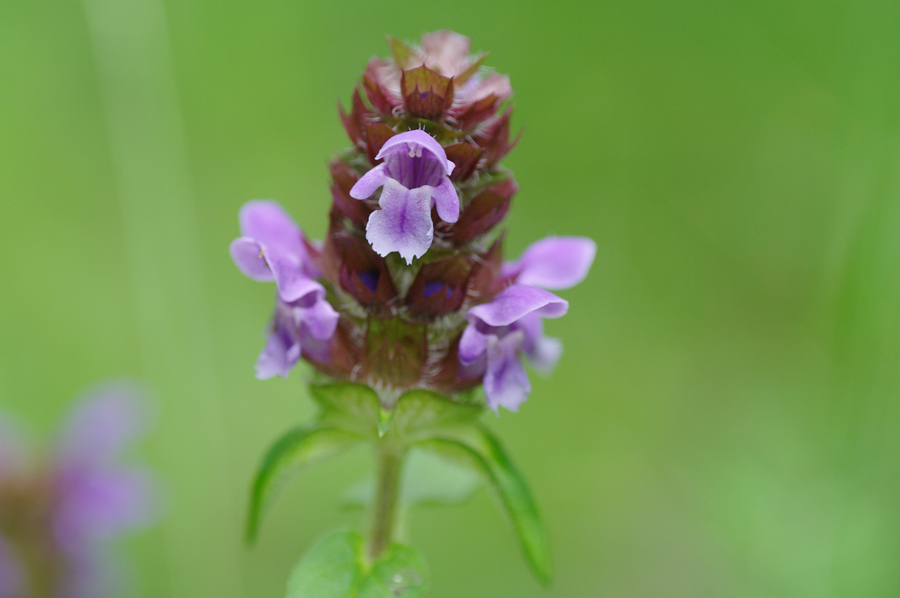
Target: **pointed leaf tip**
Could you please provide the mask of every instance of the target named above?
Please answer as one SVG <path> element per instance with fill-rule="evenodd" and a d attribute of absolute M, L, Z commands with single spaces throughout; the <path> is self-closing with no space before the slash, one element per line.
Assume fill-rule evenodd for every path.
<path fill-rule="evenodd" d="M 313 426 L 296 428 L 287 432 L 272 445 L 262 462 L 257 473 L 252 487 L 246 529 L 246 541 L 252 545 L 258 533 L 262 517 L 275 495 L 289 478 L 301 469 L 315 462 L 340 453 L 362 439 L 360 436 L 335 428 L 318 424 Z"/>
<path fill-rule="evenodd" d="M 448 431 L 443 437 L 433 437 L 419 442 L 417 446 L 469 467 L 481 474 L 498 496 L 518 535 L 523 552 L 534 575 L 545 586 L 550 584 L 552 572 L 548 538 L 541 518 L 524 478 L 511 461 L 497 439 L 483 426 L 477 425 Z"/>

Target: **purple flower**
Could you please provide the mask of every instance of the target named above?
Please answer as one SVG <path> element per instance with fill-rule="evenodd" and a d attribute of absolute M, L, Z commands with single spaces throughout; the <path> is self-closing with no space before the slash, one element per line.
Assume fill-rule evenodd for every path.
<path fill-rule="evenodd" d="M 538 370 L 545 371 L 553 367 L 561 354 L 562 348 L 559 340 L 543 336 L 542 318 L 556 318 L 566 314 L 568 303 L 543 288 L 561 289 L 568 288 L 582 281 L 588 272 L 596 251 L 596 245 L 590 239 L 574 237 L 551 237 L 532 244 L 518 261 L 505 264 L 500 275 L 514 283 L 487 303 L 470 308 L 467 315 L 468 324 L 460 340 L 459 351 L 460 362 L 472 376 L 482 375 L 488 405 L 496 411 L 500 405 L 514 412 L 525 401 L 530 390 L 530 383 L 520 360 L 520 353 L 526 354 Z"/>
<path fill-rule="evenodd" d="M 383 146 L 375 157 L 385 161 L 367 172 L 350 190 L 351 197 L 362 200 L 371 196 L 379 187 L 383 187 L 379 202 L 380 209 L 370 215 L 366 229 L 366 238 L 378 255 L 385 256 L 397 250 L 409 265 L 414 258 L 423 256 L 432 243 L 434 230 L 431 215 L 432 206 L 436 207 L 438 216 L 445 222 L 454 223 L 459 219 L 459 197 L 449 177 L 455 164 L 447 158 L 444 148 L 431 136 L 419 129 L 392 136 Z"/>
<path fill-rule="evenodd" d="M 275 313 L 267 343 L 256 363 L 257 378 L 265 379 L 278 375 L 285 377 L 298 362 L 307 338 L 315 347 L 332 337 L 340 317 L 327 301 L 325 288 L 313 279 L 322 275 L 311 258 L 301 230 L 275 201 L 250 201 L 242 207 L 239 217 L 242 235 L 230 244 L 230 253 L 237 267 L 247 276 L 259 281 L 275 281 L 278 291 Z"/>
<path fill-rule="evenodd" d="M 241 272 L 252 279 L 263 282 L 275 281 L 281 298 L 288 302 L 296 300 L 309 291 L 308 281 L 322 275 L 310 259 L 302 232 L 276 201 L 256 200 L 244 204 L 239 213 L 239 220 L 242 236 L 232 242 L 229 249 L 232 259 Z"/>
<path fill-rule="evenodd" d="M 65 598 L 98 598 L 110 594 L 110 566 L 103 549 L 105 542 L 123 532 L 148 525 L 154 518 L 154 489 L 149 475 L 144 469 L 122 466 L 119 461 L 120 454 L 143 429 L 146 416 L 132 389 L 123 385 L 108 386 L 79 404 L 61 430 L 56 447 L 48 460 L 14 458 L 18 466 L 0 469 L 0 528 L 6 536 L 0 538 L 0 598 L 36 594 Z M 12 450 L 21 454 L 27 447 L 22 443 L 2 442 L 0 451 Z M 10 464 L 7 454 L 2 454 L 0 461 Z"/>
<path fill-rule="evenodd" d="M 540 317 L 558 318 L 565 314 L 568 308 L 568 303 L 550 292 L 539 288 L 525 285 L 511 285 L 490 302 L 474 307 L 467 314 L 468 325 L 462 335 L 459 347 L 460 362 L 465 366 L 476 366 L 476 371 L 484 371 L 484 386 L 488 405 L 495 410 L 501 405 L 512 411 L 516 411 L 519 405 L 525 401 L 531 385 L 519 360 L 519 352 L 524 351 L 544 362 L 554 362 L 559 353 L 559 345 L 541 335 Z"/>
<path fill-rule="evenodd" d="M 121 467 L 117 460 L 134 438 L 142 433 L 147 419 L 145 411 L 128 386 L 107 386 L 77 406 L 62 429 L 56 451 L 54 475 L 56 487 L 61 497 L 54 516 L 55 537 L 62 547 L 73 553 L 92 543 L 110 538 L 130 528 L 145 525 L 151 512 L 152 485 L 147 473 L 141 469 Z"/>

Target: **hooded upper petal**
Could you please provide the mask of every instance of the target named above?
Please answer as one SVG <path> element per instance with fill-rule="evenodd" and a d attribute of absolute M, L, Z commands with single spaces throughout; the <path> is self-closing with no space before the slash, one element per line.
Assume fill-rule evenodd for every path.
<path fill-rule="evenodd" d="M 405 154 L 408 159 L 422 158 L 423 154 L 430 155 L 448 177 L 452 172 L 455 164 L 447 158 L 445 150 L 436 139 L 424 131 L 420 130 L 411 130 L 394 136 L 386 141 L 376 156 L 376 160 L 383 159 L 390 155 L 399 154 Z M 426 157 L 424 161 L 431 161 Z"/>
<path fill-rule="evenodd" d="M 548 237 L 529 246 L 518 261 L 504 265 L 503 276 L 513 277 L 518 284 L 529 285 L 556 290 L 569 288 L 581 282 L 587 275 L 596 253 L 596 244 L 592 240 L 582 237 Z"/>
<path fill-rule="evenodd" d="M 509 287 L 499 294 L 489 303 L 478 305 L 469 310 L 467 317 L 470 323 L 482 322 L 488 326 L 495 327 L 509 326 L 528 314 L 533 313 L 543 317 L 554 318 L 560 317 L 566 313 L 568 308 L 568 302 L 545 290 L 539 288 L 516 284 Z"/>

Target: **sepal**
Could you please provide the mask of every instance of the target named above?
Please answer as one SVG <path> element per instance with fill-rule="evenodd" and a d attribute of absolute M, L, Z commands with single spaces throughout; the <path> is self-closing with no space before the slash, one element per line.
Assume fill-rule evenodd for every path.
<path fill-rule="evenodd" d="M 465 299 L 467 284 L 474 265 L 473 260 L 465 255 L 458 255 L 423 264 L 406 295 L 407 304 L 412 313 L 427 319 L 458 311 Z"/>
<path fill-rule="evenodd" d="M 461 142 L 449 145 L 444 148 L 448 159 L 454 162 L 456 166 L 450 177 L 452 181 L 457 182 L 465 181 L 471 177 L 477 169 L 479 162 L 484 150 L 474 146 L 466 142 Z"/>
<path fill-rule="evenodd" d="M 453 80 L 438 73 L 423 65 L 416 68 L 401 71 L 401 91 L 406 109 L 410 116 L 430 120 L 438 120 L 451 105 L 453 101 Z"/>
<path fill-rule="evenodd" d="M 518 190 L 518 186 L 513 178 L 508 178 L 492 185 L 483 190 L 466 204 L 461 213 L 458 221 L 449 233 L 455 245 L 460 246 L 491 230 L 504 219 L 508 211 L 512 197 Z"/>
<path fill-rule="evenodd" d="M 397 292 L 384 259 L 373 251 L 370 245 L 363 238 L 339 232 L 332 231 L 329 235 L 323 257 L 323 269 L 327 278 L 353 297 L 363 306 L 370 309 L 375 313 L 382 311 L 396 298 Z"/>

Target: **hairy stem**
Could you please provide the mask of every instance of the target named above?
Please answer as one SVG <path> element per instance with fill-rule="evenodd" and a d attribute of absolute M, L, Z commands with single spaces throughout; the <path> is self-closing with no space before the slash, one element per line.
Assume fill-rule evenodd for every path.
<path fill-rule="evenodd" d="M 384 549 L 389 545 L 394 528 L 399 494 L 400 477 L 403 455 L 402 449 L 392 442 L 382 440 L 377 443 L 378 459 L 378 467 L 374 501 L 373 523 L 369 547 L 369 556 L 373 561 L 378 558 Z"/>

